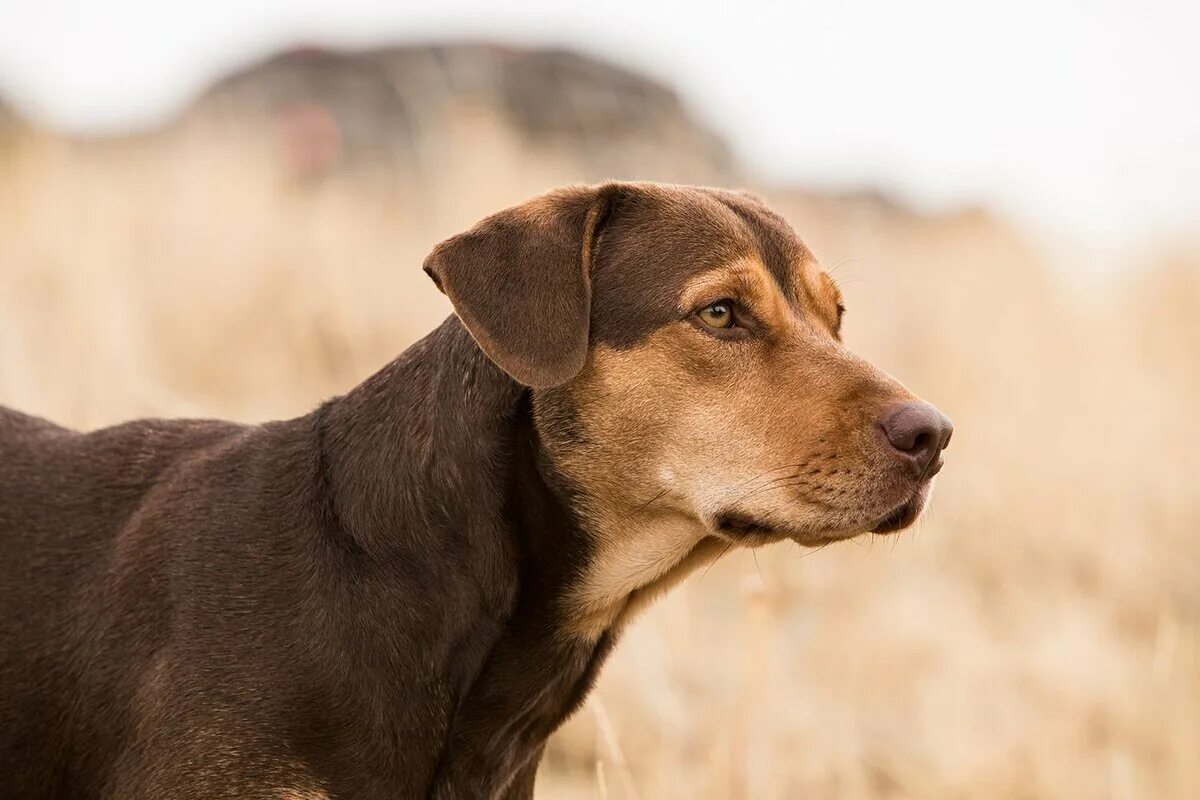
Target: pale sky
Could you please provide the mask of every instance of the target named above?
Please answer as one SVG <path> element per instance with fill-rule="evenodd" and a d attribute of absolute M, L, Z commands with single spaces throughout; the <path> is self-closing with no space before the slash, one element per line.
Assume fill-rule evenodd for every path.
<path fill-rule="evenodd" d="M 212 78 L 241 63 L 293 43 L 368 44 L 463 38 L 572 46 L 646 71 L 674 85 L 697 114 L 726 137 L 756 174 L 770 181 L 796 180 L 832 187 L 874 186 L 926 206 L 981 202 L 1018 219 L 1039 233 L 1100 251 L 1128 250 L 1156 239 L 1200 236 L 1200 3 L 1193 0 L 1044 0 L 893 2 L 882 0 L 801 0 L 794 2 L 614 2 L 438 0 L 207 0 L 201 4 L 169 0 L 0 0 L 0 91 L 27 113 L 56 126 L 82 131 L 119 130 L 150 124 L 178 109 Z"/>

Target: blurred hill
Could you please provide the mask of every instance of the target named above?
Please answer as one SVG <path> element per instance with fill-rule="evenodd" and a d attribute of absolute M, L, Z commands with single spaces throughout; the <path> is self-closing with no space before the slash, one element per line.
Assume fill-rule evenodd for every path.
<path fill-rule="evenodd" d="M 296 170 L 319 168 L 366 166 L 417 169 L 439 148 L 462 113 L 488 114 L 535 147 L 567 149 L 594 168 L 619 171 L 644 169 L 649 161 L 660 162 L 660 170 L 728 173 L 732 164 L 725 144 L 693 121 L 672 90 L 612 64 L 558 50 L 522 50 L 479 44 L 469 45 L 392 48 L 349 53 L 307 48 L 285 53 L 227 78 L 204 97 L 189 116 L 276 128 Z M 325 150 L 324 158 L 308 160 L 314 150 Z"/>
<path fill-rule="evenodd" d="M 769 197 L 830 269 L 848 296 L 847 342 L 949 412 L 958 428 L 928 521 L 903 537 L 850 543 L 809 554 L 783 547 L 729 557 L 685 584 L 630 631 L 591 703 L 554 741 L 541 784 L 545 797 L 727 798 L 1200 797 L 1200 461 L 1200 257 L 1187 247 L 1151 254 L 1110 282 L 1088 282 L 1048 269 L 1048 255 L 983 211 L 925 215 L 873 194 L 838 195 L 752 181 L 671 89 L 618 67 L 572 53 L 464 44 L 341 53 L 300 49 L 251 66 L 211 87 L 179 120 L 152 134 L 77 141 L 0 116 L 0 402 L 86 428 L 144 415 L 208 415 L 258 420 L 297 414 L 364 379 L 450 311 L 419 268 L 430 246 L 488 213 L 560 184 L 617 177 L 744 186 Z"/>

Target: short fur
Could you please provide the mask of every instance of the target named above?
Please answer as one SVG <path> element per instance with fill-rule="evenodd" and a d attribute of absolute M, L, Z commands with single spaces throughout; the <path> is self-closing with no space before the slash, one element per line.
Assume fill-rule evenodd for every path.
<path fill-rule="evenodd" d="M 836 292 L 784 221 L 746 194 L 646 184 L 608 184 L 562 190 L 492 217 L 434 250 L 425 267 L 455 303 L 457 314 L 361 385 L 298 419 L 249 427 L 216 421 L 140 421 L 82 434 L 0 407 L 0 796 L 17 800 L 179 798 L 529 798 L 545 740 L 581 704 L 628 616 L 649 597 L 728 547 L 829 530 L 830 539 L 861 532 L 903 499 L 927 492 L 927 475 L 902 477 L 871 428 L 882 407 L 911 397 L 892 381 L 845 354 L 836 338 Z M 692 453 L 702 435 L 720 440 L 724 424 L 746 427 L 745 402 L 760 402 L 767 417 L 784 408 L 793 429 L 799 386 L 811 433 L 804 467 L 841 455 L 857 492 L 838 516 L 786 516 L 808 500 L 774 498 L 768 508 L 729 492 L 752 470 L 793 469 L 797 449 L 775 452 L 754 433 L 731 451 L 729 473 L 712 474 Z M 736 268 L 748 291 L 771 294 L 777 329 L 763 369 L 781 369 L 781 384 L 764 372 L 752 398 L 695 392 L 694 381 L 718 382 L 734 362 L 693 321 L 682 299 Z M 847 485 L 805 479 L 826 506 L 846 495 Z M 861 482 L 868 469 L 890 498 Z M 755 349 L 736 356 L 753 369 Z"/>

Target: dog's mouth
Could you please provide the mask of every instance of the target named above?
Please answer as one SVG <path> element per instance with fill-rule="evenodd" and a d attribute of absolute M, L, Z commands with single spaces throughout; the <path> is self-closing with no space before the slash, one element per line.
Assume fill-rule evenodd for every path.
<path fill-rule="evenodd" d="M 869 529 L 871 533 L 884 534 L 900 531 L 912 525 L 919 516 L 923 508 L 924 502 L 922 492 L 901 505 L 879 521 Z"/>
<path fill-rule="evenodd" d="M 875 522 L 868 530 L 872 533 L 879 534 L 887 534 L 903 530 L 909 527 L 919 518 L 925 507 L 931 491 L 932 474 L 920 482 L 916 489 L 906 500 Z"/>
<path fill-rule="evenodd" d="M 851 537 L 860 533 L 888 534 L 907 529 L 919 518 L 925 507 L 930 488 L 929 482 L 925 482 L 903 502 L 884 515 L 842 534 L 818 534 L 813 531 L 792 531 L 766 520 L 739 511 L 730 511 L 719 514 L 711 523 L 716 532 L 727 538 L 751 545 L 763 544 L 785 538 L 791 538 L 803 544 L 821 544 L 829 541 Z"/>
<path fill-rule="evenodd" d="M 715 526 L 719 532 L 731 538 L 744 539 L 764 539 L 776 537 L 780 535 L 776 528 L 767 525 L 749 516 L 734 512 L 720 514 L 715 521 Z"/>

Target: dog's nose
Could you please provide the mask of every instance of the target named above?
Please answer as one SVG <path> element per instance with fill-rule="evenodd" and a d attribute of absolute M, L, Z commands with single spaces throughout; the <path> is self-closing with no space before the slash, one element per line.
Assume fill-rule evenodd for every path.
<path fill-rule="evenodd" d="M 948 444 L 953 432 L 953 423 L 932 404 L 912 402 L 895 407 L 885 414 L 880 424 L 888 441 L 894 449 L 912 462 L 918 475 L 935 474 L 936 468 L 929 473 L 930 465 Z"/>

